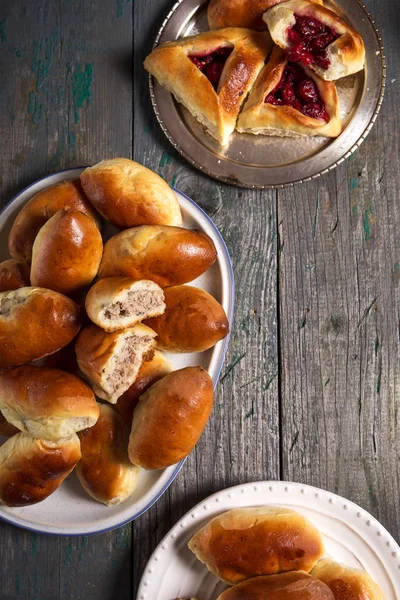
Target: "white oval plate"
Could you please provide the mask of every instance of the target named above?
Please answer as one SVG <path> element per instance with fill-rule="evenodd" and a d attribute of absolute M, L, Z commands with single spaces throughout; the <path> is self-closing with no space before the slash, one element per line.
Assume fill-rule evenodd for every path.
<path fill-rule="evenodd" d="M 108 507 L 96 502 L 85 493 L 74 473 L 66 480 L 56 492 L 43 502 L 29 507 L 19 508 L 0 507 L 0 518 L 15 525 L 38 532 L 62 535 L 86 535 L 105 532 L 121 526 L 135 519 L 149 509 L 166 490 L 177 475 L 184 461 L 163 470 L 152 472 L 141 471 L 137 487 L 134 493 L 127 501 L 116 507 Z M 231 329 L 234 304 L 234 282 L 231 261 L 225 244 L 216 227 L 203 210 L 183 193 L 173 188 L 179 202 L 183 215 L 184 227 L 198 229 L 207 233 L 213 240 L 218 252 L 217 261 L 207 272 L 190 284 L 207 290 L 221 303 L 227 315 Z M 84 168 L 74 168 L 51 175 L 37 181 L 25 189 L 6 205 L 0 215 L 0 261 L 9 258 L 7 243 L 8 235 L 15 217 L 25 203 L 40 190 L 65 180 L 78 178 Z M 200 365 L 207 369 L 216 386 L 227 348 L 228 338 L 224 338 L 212 349 L 206 352 L 177 355 L 172 353 L 168 355 L 174 369 L 195 365 Z M 106 238 L 116 231 L 110 228 L 104 232 Z"/>
<path fill-rule="evenodd" d="M 199 600 L 216 600 L 219 594 L 228 587 L 217 579 L 195 556 L 187 547 L 188 542 L 194 534 L 212 518 L 232 508 L 265 505 L 281 506 L 293 509 L 303 514 L 321 531 L 327 553 L 337 561 L 352 567 L 367 570 L 380 586 L 387 600 L 400 600 L 400 548 L 391 536 L 375 518 L 355 504 L 337 495 L 307 485 L 275 481 L 265 481 L 232 487 L 211 495 L 193 508 L 172 528 L 155 550 L 146 567 L 139 586 L 136 600 L 170 600 L 195 597 Z"/>

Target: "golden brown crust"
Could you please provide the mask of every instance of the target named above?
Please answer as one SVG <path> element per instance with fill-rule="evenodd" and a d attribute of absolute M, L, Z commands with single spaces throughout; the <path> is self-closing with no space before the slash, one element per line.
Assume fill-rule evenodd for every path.
<path fill-rule="evenodd" d="M 302 571 L 295 571 L 287 573 L 253 578 L 243 582 L 234 587 L 228 589 L 219 596 L 218 600 L 327 600 L 334 600 L 333 594 L 326 585 Z"/>
<path fill-rule="evenodd" d="M 101 387 L 102 383 L 102 375 L 105 364 L 109 361 L 113 354 L 119 337 L 121 332 L 108 333 L 93 324 L 83 328 L 75 341 L 75 349 L 78 365 L 80 369 L 93 388 L 96 394 L 98 392 L 97 387 Z"/>
<path fill-rule="evenodd" d="M 93 280 L 97 273 L 103 253 L 103 243 L 99 229 L 90 217 L 81 212 L 62 209 L 50 218 L 40 230 L 35 240 L 32 253 L 31 278 L 32 285 L 47 288 L 68 295 L 73 295 L 78 293 Z"/>
<path fill-rule="evenodd" d="M 58 369 L 43 368 L 29 365 L 25 365 L 0 372 L 0 410 L 13 424 L 23 431 L 41 439 L 60 439 L 95 423 L 99 416 L 99 407 L 89 386 L 78 377 Z"/>
<path fill-rule="evenodd" d="M 8 438 L 20 432 L 20 430 L 7 421 L 0 411 L 0 437 L 4 437 Z"/>
<path fill-rule="evenodd" d="M 119 504 L 128 498 L 134 491 L 139 473 L 139 469 L 130 463 L 127 450 L 129 438 L 129 429 L 119 414 L 110 406 L 102 404 L 100 408 L 100 416 L 96 424 L 92 427 L 83 431 L 79 434 L 82 457 L 76 468 L 77 475 L 82 485 L 89 495 L 96 500 L 110 506 Z"/>
<path fill-rule="evenodd" d="M 80 328 L 81 319 L 79 307 L 70 299 L 56 292 L 46 289 L 31 287 L 25 287 L 14 291 L 0 293 L 0 368 L 12 367 L 32 361 L 57 351 L 67 345 L 77 334 Z"/>
<path fill-rule="evenodd" d="M 30 285 L 30 266 L 26 261 L 13 259 L 9 259 L 0 263 L 0 292 L 14 290 L 18 289 L 18 288 Z"/>
<path fill-rule="evenodd" d="M 157 333 L 156 345 L 159 349 L 175 353 L 204 351 L 212 347 L 229 333 L 229 324 L 224 309 L 216 299 L 204 290 L 191 286 L 182 285 L 170 287 L 164 289 L 166 309 L 162 315 L 147 320 L 144 322 Z"/>
<path fill-rule="evenodd" d="M 205 233 L 184 228 L 161 226 L 142 226 L 126 230 L 113 236 L 105 245 L 103 257 L 99 270 L 99 278 L 118 276 L 125 276 L 137 279 L 150 279 L 162 287 L 176 285 L 189 282 L 201 275 L 214 263 L 217 257 L 217 253 L 212 239 Z"/>
<path fill-rule="evenodd" d="M 228 27 L 240 27 L 252 29 L 262 30 L 266 29 L 266 25 L 262 18 L 264 12 L 286 0 L 211 0 L 208 6 L 207 18 L 210 29 L 218 29 Z M 311 0 L 319 4 L 323 4 L 322 0 Z"/>
<path fill-rule="evenodd" d="M 141 395 L 155 383 L 171 372 L 172 367 L 168 360 L 162 352 L 156 350 L 152 359 L 142 364 L 135 381 L 123 395 L 119 398 L 115 407 L 124 419 L 128 426 L 131 427 L 134 410 L 138 403 Z"/>
<path fill-rule="evenodd" d="M 206 127 L 207 131 L 223 145 L 228 143 L 230 134 L 233 132 L 240 109 L 263 64 L 271 45 L 270 36 L 265 32 L 258 32 L 241 28 L 226 28 L 180 39 L 176 41 L 163 44 L 155 49 L 146 59 L 144 63 L 145 68 L 169 91 Z M 203 73 L 193 64 L 188 55 L 210 53 L 222 47 L 229 47 L 233 49 L 225 64 L 216 92 L 211 83 Z"/>
<path fill-rule="evenodd" d="M 263 575 L 271 575 L 294 570 L 310 571 L 317 561 L 325 553 L 320 533 L 304 516 L 289 509 L 266 506 L 231 510 L 211 520 L 206 526 L 199 530 L 189 542 L 189 547 L 196 555 L 198 559 L 206 565 L 209 570 L 226 583 L 233 585 L 252 577 Z"/>
<path fill-rule="evenodd" d="M 115 404 L 124 391 L 132 384 L 137 375 L 136 369 L 131 368 L 129 373 L 131 381 L 126 378 L 126 385 L 117 396 L 107 391 L 107 378 L 109 374 L 116 367 L 112 363 L 112 357 L 118 358 L 121 349 L 121 345 L 127 336 L 143 336 L 154 338 L 155 334 L 151 329 L 141 324 L 139 324 L 131 328 L 125 330 L 112 332 L 106 332 L 95 325 L 89 325 L 82 330 L 77 338 L 75 347 L 78 365 L 85 377 L 90 383 L 95 393 L 101 398 Z M 155 350 L 151 349 L 147 355 L 142 357 L 141 361 L 137 367 L 137 372 L 143 362 L 151 359 Z M 155 345 L 153 338 L 151 348 Z"/>
<path fill-rule="evenodd" d="M 257 133 L 284 136 L 293 134 L 315 136 L 337 137 L 342 131 L 339 100 L 336 87 L 333 82 L 323 80 L 306 67 L 302 67 L 307 75 L 315 82 L 329 117 L 328 123 L 322 120 L 309 117 L 290 106 L 276 106 L 265 102 L 265 98 L 278 84 L 288 63 L 283 50 L 275 46 L 269 61 L 261 72 L 238 120 L 237 128 L 239 132 Z"/>
<path fill-rule="evenodd" d="M 68 439 L 57 442 L 53 442 L 36 439 L 25 433 L 20 433 L 7 440 L 0 448 L 0 502 L 8 506 L 18 507 L 31 505 L 43 501 L 56 490 L 73 469 L 81 456 L 79 439 L 75 434 Z"/>
<path fill-rule="evenodd" d="M 335 30 L 339 37 L 327 47 L 328 57 L 331 63 L 329 69 L 323 69 L 314 64 L 309 67 L 325 80 L 332 81 L 363 70 L 365 58 L 365 50 L 363 40 L 356 30 L 345 22 L 334 12 L 323 6 L 318 5 L 308 0 L 290 0 L 272 8 L 265 13 L 263 18 L 275 43 L 285 49 L 289 47 L 287 31 L 294 23 L 294 14 L 313 17 Z"/>
<path fill-rule="evenodd" d="M 317 563 L 311 573 L 313 577 L 323 582 L 329 587 L 333 594 L 335 600 L 384 600 L 384 595 L 380 588 L 367 572 L 354 569 L 337 563 L 330 559 L 323 559 Z"/>
<path fill-rule="evenodd" d="M 190 453 L 200 438 L 211 412 L 213 401 L 213 387 L 211 379 L 207 372 L 200 367 L 187 367 L 171 373 L 151 386 L 145 394 L 141 396 L 140 401 L 134 412 L 128 451 L 131 462 L 148 470 L 156 470 L 175 464 Z"/>
<path fill-rule="evenodd" d="M 177 199 L 173 191 L 165 181 L 153 171 L 134 161 L 124 158 L 108 159 L 84 170 L 80 178 L 84 190 L 91 203 L 100 213 L 104 217 L 117 227 L 123 229 L 144 224 L 179 225 L 183 222 Z"/>
<path fill-rule="evenodd" d="M 88 201 L 83 191 L 79 180 L 73 180 L 63 182 L 47 188 L 38 193 L 25 205 L 17 216 L 10 232 L 8 242 L 10 255 L 14 258 L 31 261 L 33 243 L 41 227 L 54 215 L 61 209 L 75 210 L 83 212 L 92 218 L 100 226 L 99 216 Z"/>

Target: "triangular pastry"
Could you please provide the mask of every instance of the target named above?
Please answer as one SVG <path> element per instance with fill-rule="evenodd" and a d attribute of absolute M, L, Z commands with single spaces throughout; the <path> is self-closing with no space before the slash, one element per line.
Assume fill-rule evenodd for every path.
<path fill-rule="evenodd" d="M 335 84 L 321 79 L 311 70 L 299 64 L 288 62 L 284 52 L 279 47 L 275 47 L 267 64 L 261 72 L 251 92 L 238 121 L 237 131 L 257 134 L 298 137 L 299 136 L 316 136 L 337 137 L 342 131 L 339 102 Z"/>
<path fill-rule="evenodd" d="M 236 28 L 227 28 L 216 31 L 212 31 L 163 44 L 155 49 L 145 60 L 144 66 L 164 87 L 174 95 L 178 102 L 182 103 L 191 113 L 222 146 L 227 145 L 231 134 L 234 130 L 239 112 L 251 88 L 263 66 L 272 42 L 268 33 Z"/>
<path fill-rule="evenodd" d="M 290 61 L 299 62 L 308 66 L 324 79 L 331 81 L 353 74 L 363 69 L 365 58 L 365 50 L 362 38 L 355 30 L 341 19 L 337 14 L 323 6 L 318 5 L 308 0 L 291 0 L 279 4 L 268 10 L 263 17 L 268 26 L 271 35 L 275 43 L 285 50 Z"/>
<path fill-rule="evenodd" d="M 262 18 L 263 14 L 269 9 L 286 0 L 211 0 L 208 6 L 207 14 L 208 22 L 210 29 L 218 29 L 226 27 L 243 27 L 262 30 L 268 28 Z M 323 4 L 322 0 L 310 0 L 319 4 Z"/>

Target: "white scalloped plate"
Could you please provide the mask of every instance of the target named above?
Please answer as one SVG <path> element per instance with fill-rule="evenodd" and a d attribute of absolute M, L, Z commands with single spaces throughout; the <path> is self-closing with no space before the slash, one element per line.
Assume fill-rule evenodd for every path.
<path fill-rule="evenodd" d="M 196 598 L 200 600 L 216 600 L 218 596 L 227 586 L 210 573 L 188 548 L 187 543 L 194 534 L 212 518 L 232 508 L 265 505 L 283 506 L 301 512 L 321 531 L 327 553 L 336 560 L 352 567 L 367 570 L 380 586 L 387 600 L 400 600 L 400 548 L 392 537 L 374 517 L 355 504 L 337 495 L 307 485 L 275 481 L 265 481 L 232 487 L 210 496 L 194 507 L 172 528 L 155 550 L 146 567 L 138 589 L 137 600 L 174 600 L 180 598 Z"/>
<path fill-rule="evenodd" d="M 106 532 L 121 526 L 133 520 L 148 510 L 166 490 L 177 475 L 184 461 L 163 470 L 151 472 L 141 471 L 135 492 L 128 500 L 116 507 L 108 507 L 96 502 L 85 493 L 73 472 L 57 491 L 43 502 L 29 507 L 19 508 L 0 507 L 0 518 L 19 527 L 42 533 L 62 535 L 87 535 Z M 182 210 L 184 227 L 198 229 L 207 233 L 213 240 L 218 252 L 217 261 L 207 272 L 190 284 L 204 289 L 211 293 L 224 306 L 231 328 L 232 324 L 234 303 L 234 282 L 231 261 L 223 239 L 214 224 L 203 210 L 183 193 L 173 188 Z M 40 190 L 65 180 L 78 178 L 84 168 L 76 168 L 53 174 L 37 181 L 25 189 L 6 205 L 0 213 L 0 261 L 9 258 L 7 246 L 8 234 L 16 215 L 25 203 Z M 202 353 L 168 355 L 174 369 L 195 365 L 200 365 L 207 369 L 216 387 L 228 344 L 228 337 L 221 341 L 212 349 Z M 118 230 L 106 226 L 103 236 L 107 238 Z"/>

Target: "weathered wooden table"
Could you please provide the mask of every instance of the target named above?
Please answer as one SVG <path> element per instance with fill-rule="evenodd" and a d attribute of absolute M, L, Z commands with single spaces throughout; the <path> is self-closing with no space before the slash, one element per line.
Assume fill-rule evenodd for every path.
<path fill-rule="evenodd" d="M 108 534 L 87 538 L 62 538 L 37 535 L 0 523 L 0 599 L 134 599 L 141 572 L 153 549 L 174 522 L 195 503 L 216 490 L 245 481 L 271 479 L 301 481 L 334 491 L 356 502 L 376 516 L 396 538 L 400 539 L 399 302 L 400 260 L 400 186 L 398 109 L 400 76 L 399 57 L 400 8 L 396 0 L 367 1 L 384 39 L 388 63 L 388 80 L 384 107 L 371 134 L 351 159 L 330 174 L 308 184 L 281 191 L 247 191 L 219 184 L 194 170 L 176 154 L 163 135 L 153 115 L 149 99 L 147 75 L 141 66 L 172 0 L 58 0 L 4 0 L 0 2 L 1 202 L 6 203 L 14 194 L 34 180 L 59 169 L 93 163 L 105 157 L 130 156 L 153 169 L 191 197 L 211 215 L 228 244 L 236 279 L 236 316 L 225 366 L 217 390 L 214 413 L 205 433 L 173 485 L 151 510 L 132 524 Z"/>

